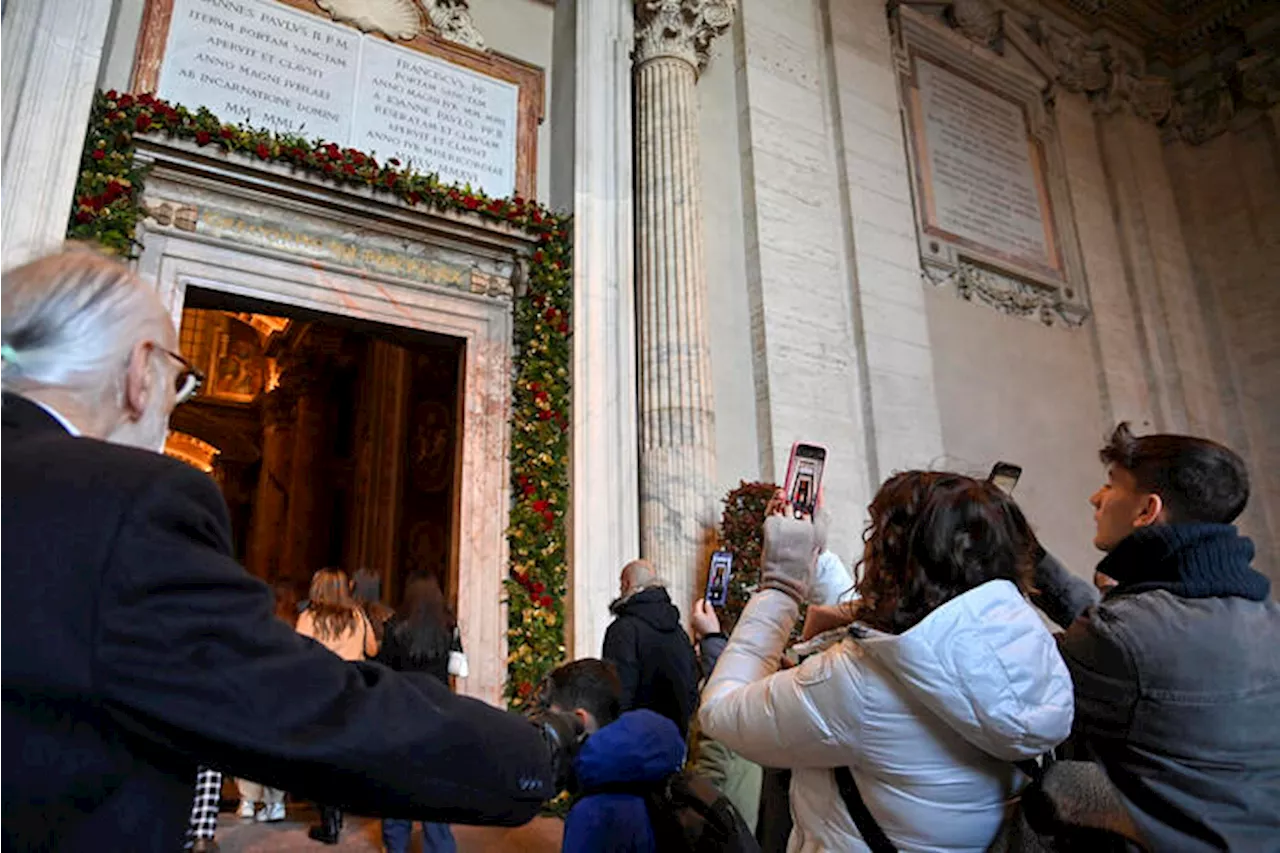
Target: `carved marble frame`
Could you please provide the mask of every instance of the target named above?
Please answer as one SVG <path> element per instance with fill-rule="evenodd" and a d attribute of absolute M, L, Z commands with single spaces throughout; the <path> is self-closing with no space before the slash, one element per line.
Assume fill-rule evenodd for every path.
<path fill-rule="evenodd" d="M 1083 257 L 1076 229 L 1065 163 L 1050 102 L 1045 99 L 1053 81 L 1018 66 L 951 29 L 940 20 L 906 6 L 898 6 L 895 15 L 896 35 L 894 47 L 921 261 L 926 279 L 937 285 L 954 284 L 962 298 L 980 300 L 1007 314 L 1036 317 L 1049 325 L 1057 319 L 1069 325 L 1079 325 L 1088 317 L 1089 309 Z M 1017 263 L 962 240 L 951 239 L 930 227 L 925 215 L 925 192 L 909 95 L 914 86 L 914 60 L 917 55 L 1022 106 L 1029 133 L 1041 155 L 1039 179 L 1047 193 L 1052 229 L 1061 264 L 1060 278 Z"/>
<path fill-rule="evenodd" d="M 142 200 L 151 214 L 139 222 L 137 272 L 154 286 L 179 323 L 187 286 L 192 286 L 451 336 L 463 340 L 459 407 L 460 441 L 451 571 L 460 627 L 472 670 L 458 690 L 500 707 L 507 673 L 507 615 L 503 582 L 508 572 L 509 473 L 513 302 L 528 257 L 536 248 L 535 239 L 518 229 L 455 215 L 427 213 L 363 193 L 346 191 L 296 176 L 284 167 L 229 158 L 186 143 L 144 137 L 137 139 L 138 161 L 151 168 Z M 444 283 L 344 261 L 315 239 L 316 229 L 335 236 L 332 245 L 377 246 L 394 269 L 396 253 L 432 251 L 449 260 L 465 258 L 471 274 Z"/>
<path fill-rule="evenodd" d="M 545 74 L 542 68 L 493 50 L 477 50 L 443 38 L 428 30 L 408 40 L 392 39 L 378 32 L 363 33 L 464 67 L 481 74 L 514 84 L 518 87 L 516 157 L 516 194 L 526 198 L 536 198 L 538 129 L 545 116 Z M 175 0 L 147 0 L 131 76 L 132 91 L 136 93 L 156 93 Z M 331 18 L 312 0 L 274 0 L 280 3 L 332 22 Z M 360 30 L 344 22 L 335 22 L 352 29 L 353 33 L 362 34 Z"/>

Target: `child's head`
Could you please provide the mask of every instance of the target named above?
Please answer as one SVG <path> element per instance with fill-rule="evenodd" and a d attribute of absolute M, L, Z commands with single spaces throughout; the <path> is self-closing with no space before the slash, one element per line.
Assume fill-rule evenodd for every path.
<path fill-rule="evenodd" d="M 568 663 L 552 671 L 547 677 L 545 700 L 553 711 L 572 714 L 578 718 L 588 735 L 617 719 L 620 713 L 621 686 L 614 665 L 598 659 L 588 658 Z"/>

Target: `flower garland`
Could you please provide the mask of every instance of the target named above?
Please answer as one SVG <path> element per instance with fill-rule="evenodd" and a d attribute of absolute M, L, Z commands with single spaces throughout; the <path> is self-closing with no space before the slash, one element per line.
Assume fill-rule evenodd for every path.
<path fill-rule="evenodd" d="M 116 254 L 134 255 L 144 173 L 135 163 L 133 138 L 137 133 L 159 133 L 258 161 L 289 164 L 300 172 L 345 186 L 374 188 L 414 207 L 465 213 L 523 228 L 539 240 L 530 262 L 526 295 L 515 301 L 511 467 L 512 503 L 508 539 L 512 562 L 506 586 L 509 606 L 507 699 L 514 708 L 526 704 L 543 675 L 564 658 L 564 599 L 566 591 L 566 516 L 568 505 L 568 409 L 570 397 L 571 253 L 569 219 L 523 198 L 495 199 L 469 188 L 441 183 L 435 174 L 421 174 L 391 158 L 380 162 L 375 156 L 328 142 L 225 123 L 203 107 L 194 113 L 147 94 L 98 92 L 93 104 L 67 236 L 96 242 Z"/>
<path fill-rule="evenodd" d="M 725 629 L 729 631 L 736 622 L 747 602 L 758 587 L 763 544 L 762 532 L 767 504 L 779 487 L 771 483 L 743 481 L 723 498 L 724 508 L 720 526 L 721 548 L 733 554 L 733 568 L 730 578 L 726 600 L 723 610 Z"/>

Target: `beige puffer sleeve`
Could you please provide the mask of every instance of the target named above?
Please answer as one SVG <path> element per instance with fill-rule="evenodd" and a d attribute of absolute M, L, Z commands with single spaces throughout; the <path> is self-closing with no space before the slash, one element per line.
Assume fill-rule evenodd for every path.
<path fill-rule="evenodd" d="M 796 601 L 778 590 L 763 590 L 755 594 L 746 607 L 702 695 L 699 721 L 705 733 L 754 762 L 774 768 L 834 767 L 848 762 L 847 746 L 853 741 L 858 714 L 849 712 L 854 696 L 839 657 L 842 653 L 840 645 L 810 658 L 798 667 L 778 672 L 779 660 L 799 613 Z"/>

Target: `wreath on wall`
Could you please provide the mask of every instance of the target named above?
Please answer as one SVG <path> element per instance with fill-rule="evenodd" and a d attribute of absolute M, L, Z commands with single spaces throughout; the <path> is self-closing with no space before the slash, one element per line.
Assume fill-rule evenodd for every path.
<path fill-rule="evenodd" d="M 536 237 L 525 294 L 515 300 L 511 441 L 512 498 L 508 539 L 511 558 L 506 586 L 508 598 L 508 678 L 504 693 L 513 709 L 527 704 L 543 676 L 564 658 L 564 600 L 567 589 L 568 427 L 572 299 L 569 218 L 521 197 L 495 199 L 467 187 L 441 183 L 437 175 L 406 168 L 395 157 L 380 162 L 374 155 L 326 142 L 223 122 L 204 107 L 195 112 L 148 95 L 99 91 L 93 103 L 68 230 L 70 238 L 94 241 L 110 252 L 133 257 L 145 171 L 135 163 L 133 139 L 138 133 L 156 133 L 260 161 L 288 164 L 298 172 L 343 186 L 372 188 L 411 206 L 466 214 L 519 227 Z"/>

